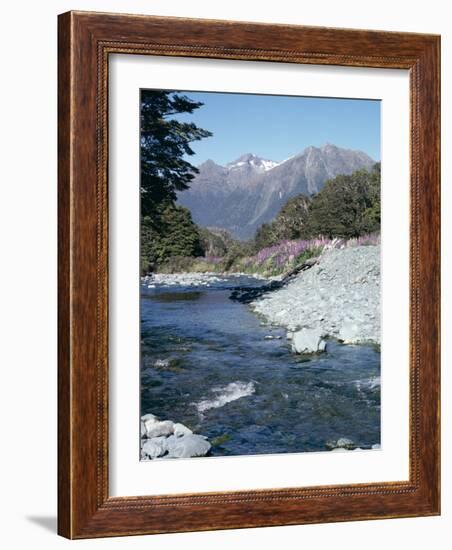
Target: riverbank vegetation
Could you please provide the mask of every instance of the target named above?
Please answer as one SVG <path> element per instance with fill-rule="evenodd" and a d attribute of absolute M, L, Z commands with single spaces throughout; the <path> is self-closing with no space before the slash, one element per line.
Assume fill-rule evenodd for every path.
<path fill-rule="evenodd" d="M 177 213 L 166 214 L 170 219 L 161 238 L 154 238 L 153 246 L 157 253 L 153 270 L 166 273 L 189 272 L 238 272 L 270 276 L 282 274 L 310 258 L 318 255 L 326 247 L 342 247 L 378 244 L 380 227 L 380 168 L 378 163 L 371 172 L 360 170 L 348 176 L 342 175 L 328 181 L 320 192 L 312 197 L 299 195 L 289 199 L 272 222 L 262 225 L 252 241 L 237 241 L 224 230 L 199 228 L 193 223 L 188 210 L 174 205 Z M 149 240 L 142 239 L 142 254 L 147 252 L 144 248 Z"/>
<path fill-rule="evenodd" d="M 360 246 L 376 245 L 380 244 L 380 233 L 372 233 L 349 239 L 344 239 L 320 237 L 315 239 L 286 240 L 274 245 L 266 247 L 251 255 L 242 254 L 226 256 L 200 256 L 196 257 L 174 256 L 157 267 L 156 272 L 163 273 L 179 273 L 183 272 L 200 273 L 239 273 L 261 275 L 267 277 L 284 274 L 313 257 L 317 257 L 326 248 L 345 248 Z"/>

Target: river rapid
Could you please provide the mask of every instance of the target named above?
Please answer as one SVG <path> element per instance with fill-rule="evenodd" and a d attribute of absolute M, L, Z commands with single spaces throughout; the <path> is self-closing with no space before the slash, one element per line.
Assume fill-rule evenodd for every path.
<path fill-rule="evenodd" d="M 317 451 L 324 451 L 340 438 L 350 439 L 358 447 L 367 449 L 380 443 L 380 352 L 373 345 L 344 345 L 334 340 L 328 340 L 326 353 L 309 356 L 296 355 L 291 352 L 284 329 L 268 325 L 246 305 L 229 299 L 232 290 L 238 286 L 259 286 L 265 281 L 245 276 L 199 275 L 195 277 L 161 276 L 141 284 L 141 415 L 152 413 L 160 418 L 182 423 L 197 433 L 207 436 L 212 445 L 211 456 Z"/>

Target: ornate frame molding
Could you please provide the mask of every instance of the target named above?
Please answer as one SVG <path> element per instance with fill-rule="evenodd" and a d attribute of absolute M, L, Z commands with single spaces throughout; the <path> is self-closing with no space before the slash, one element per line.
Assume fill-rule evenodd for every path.
<path fill-rule="evenodd" d="M 59 17 L 59 533 L 69 538 L 76 538 L 335 521 L 439 514 L 439 190 L 440 171 L 439 154 L 439 36 L 246 23 L 80 12 L 68 12 Z M 410 311 L 410 480 L 400 482 L 148 497 L 108 497 L 108 55 L 124 54 L 181 56 L 406 69 L 410 70 L 411 136 Z"/>

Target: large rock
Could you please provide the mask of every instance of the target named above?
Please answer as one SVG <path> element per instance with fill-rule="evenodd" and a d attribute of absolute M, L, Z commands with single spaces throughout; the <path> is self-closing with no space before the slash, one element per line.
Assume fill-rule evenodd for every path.
<path fill-rule="evenodd" d="M 304 354 L 323 352 L 326 350 L 326 341 L 322 338 L 323 334 L 320 329 L 310 329 L 305 328 L 293 333 L 291 343 L 292 349 L 295 353 Z"/>
<path fill-rule="evenodd" d="M 166 448 L 168 452 L 168 458 L 187 458 L 207 455 L 211 447 L 211 446 L 204 436 L 193 434 L 187 434 L 180 437 L 174 435 L 167 438 L 166 441 Z"/>
<path fill-rule="evenodd" d="M 148 422 L 146 421 L 154 422 L 158 421 L 158 420 L 157 416 L 150 413 L 149 413 L 142 416 L 141 419 L 144 422 Z"/>
<path fill-rule="evenodd" d="M 350 439 L 345 437 L 341 437 L 336 441 L 327 441 L 325 445 L 327 449 L 332 450 L 355 450 L 357 447 L 355 443 Z"/>
<path fill-rule="evenodd" d="M 142 445 L 142 454 L 146 454 L 149 458 L 154 459 L 164 455 L 167 450 L 166 443 L 166 437 L 162 436 L 163 437 L 158 437 L 151 439 L 146 440 Z"/>
<path fill-rule="evenodd" d="M 151 414 L 147 414 L 141 417 L 141 436 L 152 437 L 148 435 L 149 434 L 153 426 L 159 422 L 157 417 L 155 415 Z"/>
<path fill-rule="evenodd" d="M 164 420 L 166 421 L 145 422 L 146 434 L 149 439 L 161 436 L 165 436 L 173 434 L 174 430 L 174 423 L 169 420 Z"/>
<path fill-rule="evenodd" d="M 187 435 L 189 435 L 193 433 L 189 428 L 184 425 L 180 423 L 175 423 L 173 432 L 176 437 L 181 437 Z"/>

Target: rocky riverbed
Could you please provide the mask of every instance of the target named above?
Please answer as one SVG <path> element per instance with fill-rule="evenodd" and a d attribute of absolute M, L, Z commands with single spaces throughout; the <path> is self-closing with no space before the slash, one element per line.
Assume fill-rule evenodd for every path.
<path fill-rule="evenodd" d="M 213 272 L 197 273 L 186 272 L 173 274 L 161 273 L 156 273 L 151 275 L 143 276 L 141 282 L 146 288 L 151 289 L 165 287 L 207 287 L 218 286 L 219 283 L 231 282 L 231 278 L 237 280 L 242 277 L 246 276 L 246 274 L 240 273 L 219 273 Z M 267 279 L 259 275 L 256 275 L 252 278 L 265 280 Z"/>
<path fill-rule="evenodd" d="M 288 339 L 292 341 L 292 350 L 301 353 L 325 351 L 325 337 L 332 337 L 342 342 L 351 344 L 364 343 L 380 344 L 380 245 L 325 250 L 315 265 L 308 270 L 301 273 L 284 287 L 269 293 L 251 303 L 252 310 L 261 315 L 271 324 L 286 328 Z"/>
<path fill-rule="evenodd" d="M 148 460 L 194 456 L 228 456 L 336 450 L 376 449 L 380 441 L 380 353 L 376 345 L 344 345 L 335 337 L 326 341 L 327 353 L 293 354 L 290 349 L 301 337 L 291 333 L 292 341 L 286 340 L 289 324 L 278 326 L 254 313 L 248 303 L 229 299 L 236 289 L 251 290 L 269 285 L 269 281 L 239 274 L 182 274 L 160 275 L 143 279 L 141 287 L 141 413 L 144 425 L 141 444 L 143 460 Z M 262 303 L 276 301 L 323 265 L 329 252 L 325 252 L 317 265 L 296 276 L 281 288 L 265 292 Z M 292 331 L 316 330 L 315 318 L 304 325 L 293 325 Z M 312 296 L 303 292 L 298 300 L 310 302 Z M 376 248 L 367 247 L 363 254 L 375 254 Z M 348 255 L 349 250 L 337 250 L 338 256 Z M 319 339 L 330 333 L 322 328 Z"/>

